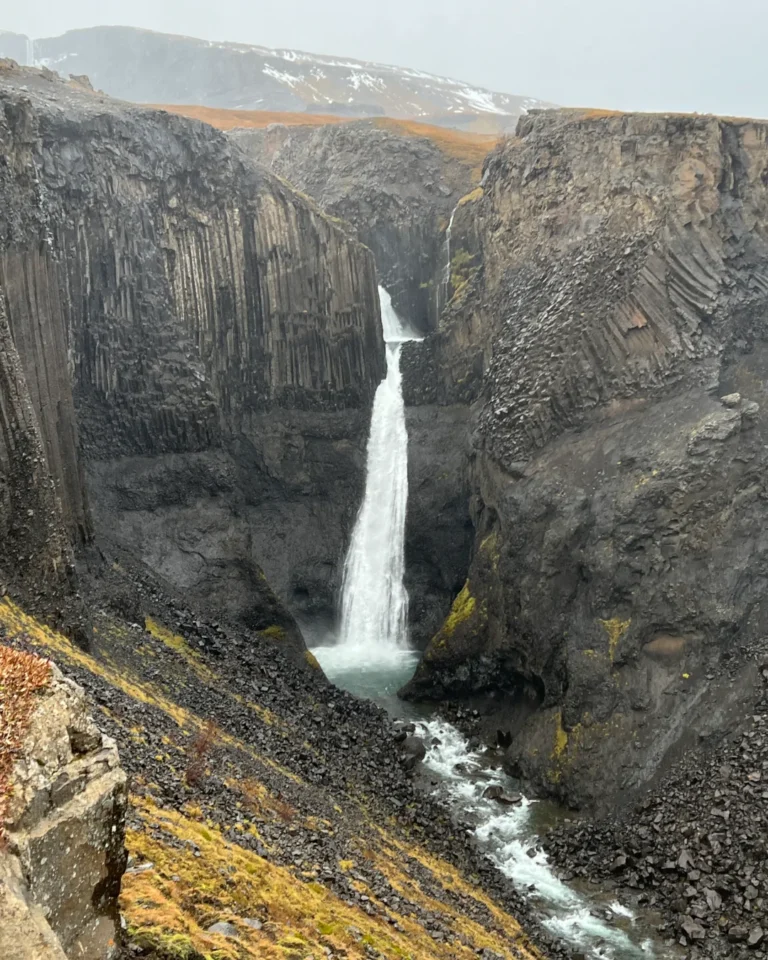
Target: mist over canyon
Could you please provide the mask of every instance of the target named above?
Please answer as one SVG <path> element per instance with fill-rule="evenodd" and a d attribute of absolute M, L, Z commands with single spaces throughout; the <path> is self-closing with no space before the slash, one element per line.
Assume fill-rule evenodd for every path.
<path fill-rule="evenodd" d="M 405 70 L 114 28 L 95 28 L 44 41 L 0 33 L 0 387 L 0 955 L 30 960 L 328 958 L 582 958 L 765 957 L 768 914 L 764 780 L 768 766 L 768 541 L 767 537 L 768 123 L 706 116 L 560 109 Z"/>

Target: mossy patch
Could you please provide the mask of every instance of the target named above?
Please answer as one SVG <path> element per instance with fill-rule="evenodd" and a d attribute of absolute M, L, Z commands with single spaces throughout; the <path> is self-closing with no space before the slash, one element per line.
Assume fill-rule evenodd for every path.
<path fill-rule="evenodd" d="M 172 701 L 153 684 L 139 679 L 124 666 L 119 668 L 82 651 L 65 637 L 28 615 L 6 597 L 0 603 L 0 628 L 9 639 L 19 638 L 56 656 L 64 662 L 86 670 L 137 701 L 157 708 L 173 719 L 180 728 L 192 735 L 203 729 L 206 721 Z M 303 783 L 299 776 L 268 757 L 262 756 L 249 745 L 225 732 L 220 733 L 221 744 L 240 750 L 260 764 L 265 765 L 296 783 Z M 267 709 L 248 703 L 249 708 L 263 719 L 273 716 Z M 123 627 L 107 625 L 104 629 L 108 632 L 114 631 L 116 641 Z"/>
<path fill-rule="evenodd" d="M 631 626 L 631 619 L 624 621 L 617 617 L 606 620 L 599 620 L 600 624 L 604 629 L 608 639 L 609 657 L 612 664 L 614 662 L 617 649 L 621 640 Z"/>
<path fill-rule="evenodd" d="M 562 722 L 562 712 L 558 711 L 556 718 L 556 722 L 553 751 L 550 757 L 554 760 L 558 760 L 564 753 L 568 745 L 568 734 L 563 727 Z"/>
<path fill-rule="evenodd" d="M 450 280 L 453 291 L 452 301 L 459 299 L 463 294 L 469 282 L 476 273 L 478 268 L 475 263 L 475 257 L 467 251 L 463 249 L 459 249 L 452 258 L 450 269 Z"/>
<path fill-rule="evenodd" d="M 175 634 L 163 625 L 148 616 L 145 620 L 145 629 L 150 635 L 183 658 L 187 664 L 203 682 L 210 684 L 215 680 L 215 675 L 202 661 L 200 654 L 193 650 L 182 636 Z"/>
<path fill-rule="evenodd" d="M 275 641 L 284 642 L 287 636 L 285 629 L 278 625 L 272 625 L 260 631 L 263 635 Z"/>
<path fill-rule="evenodd" d="M 474 203 L 480 200 L 484 195 L 484 191 L 482 187 L 477 187 L 469 193 L 465 195 L 459 200 L 458 205 L 460 207 L 470 203 Z"/>
<path fill-rule="evenodd" d="M 321 671 L 321 666 L 319 662 L 315 656 L 310 650 L 306 650 L 304 654 L 304 658 L 306 662 L 312 669 L 317 671 Z"/>

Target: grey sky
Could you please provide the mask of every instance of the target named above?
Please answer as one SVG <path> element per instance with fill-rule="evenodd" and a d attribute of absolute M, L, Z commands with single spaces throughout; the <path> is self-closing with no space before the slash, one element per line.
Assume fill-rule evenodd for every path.
<path fill-rule="evenodd" d="M 697 111 L 768 117 L 768 84 L 764 79 L 764 60 L 768 42 L 768 0 L 546 0 L 234 0 L 31 0 L 17 4 L 4 0 L 0 27 L 40 37 L 55 35 L 71 28 L 101 24 L 126 24 L 199 37 L 297 48 L 317 53 L 338 54 L 423 69 L 506 92 L 530 95 L 564 104 L 632 109 Z"/>

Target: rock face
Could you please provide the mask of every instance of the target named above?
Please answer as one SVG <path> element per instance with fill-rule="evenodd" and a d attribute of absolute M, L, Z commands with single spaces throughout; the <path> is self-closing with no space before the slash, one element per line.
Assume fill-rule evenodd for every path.
<path fill-rule="evenodd" d="M 229 134 L 255 159 L 287 179 L 314 198 L 324 210 L 353 224 L 360 239 L 373 251 L 381 282 L 392 296 L 396 310 L 421 332 L 435 329 L 442 304 L 446 229 L 457 202 L 472 190 L 478 180 L 483 160 L 495 144 L 495 138 L 453 133 L 425 126 L 403 124 L 388 120 L 367 120 L 326 126 L 291 126 L 274 124 L 265 129 L 236 129 Z"/>
<path fill-rule="evenodd" d="M 120 936 L 118 896 L 126 858 L 124 843 L 126 803 L 126 776 L 120 767 L 115 742 L 101 735 L 88 714 L 84 691 L 52 665 L 50 683 L 36 694 L 35 704 L 10 777 L 12 791 L 6 812 L 5 833 L 6 847 L 0 853 L 0 954 L 25 960 L 59 960 L 63 957 L 102 960 L 110 955 Z"/>
<path fill-rule="evenodd" d="M 101 26 L 67 32 L 63 36 L 33 40 L 14 34 L 0 33 L 0 56 L 11 57 L 23 63 L 47 66 L 63 74 L 88 75 L 95 86 L 116 97 L 139 102 L 203 105 L 255 110 L 297 111 L 354 116 L 388 116 L 414 118 L 455 128 L 494 133 L 512 129 L 518 117 L 530 108 L 547 104 L 527 97 L 495 93 L 454 80 L 381 64 L 233 43 L 220 43 L 126 27 Z"/>
<path fill-rule="evenodd" d="M 15 455 L 22 480 L 33 469 L 51 474 L 64 524 L 74 542 L 88 539 L 92 526 L 130 548 L 178 587 L 257 630 L 274 624 L 274 599 L 261 565 L 284 600 L 319 581 L 331 603 L 340 553 L 362 484 L 362 451 L 370 401 L 384 370 L 375 272 L 371 253 L 311 204 L 245 158 L 223 135 L 200 123 L 117 103 L 51 75 L 6 64 L 0 73 L 0 142 L 7 161 L 0 173 L 0 286 L 4 291 L 10 332 L 45 452 L 45 463 L 23 451 Z M 291 513 L 307 516 L 317 535 L 289 536 L 282 527 Z M 15 486 L 4 479 L 0 519 Z M 20 430 L 11 427 L 7 449 L 19 442 Z M 293 623 L 285 610 L 277 627 Z M 345 480 L 333 486 L 334 468 Z"/>
<path fill-rule="evenodd" d="M 466 204 L 459 205 L 463 196 L 472 196 L 483 159 L 495 141 L 388 121 L 360 121 L 320 127 L 272 126 L 264 130 L 235 130 L 230 134 L 249 154 L 314 197 L 326 211 L 349 221 L 374 253 L 382 284 L 389 290 L 398 313 L 423 332 L 435 329 L 439 312 L 450 289 L 446 232 L 452 213 L 458 223 Z M 409 455 L 409 498 L 406 537 L 406 564 L 412 640 L 421 647 L 435 633 L 466 576 L 472 537 L 469 509 L 467 404 L 447 402 L 435 407 L 437 395 L 435 369 L 424 370 L 424 357 L 429 355 L 431 344 L 410 344 L 405 347 L 402 364 L 408 409 Z"/>
<path fill-rule="evenodd" d="M 765 124 L 708 118 L 588 114 L 567 111 L 537 114 L 521 122 L 517 138 L 501 146 L 486 164 L 482 193 L 464 210 L 467 255 L 477 258 L 421 358 L 434 372 L 438 400 L 455 401 L 468 384 L 479 424 L 473 438 L 472 511 L 477 536 L 469 577 L 407 691 L 410 696 L 485 697 L 489 725 L 515 733 L 507 764 L 535 787 L 577 804 L 600 805 L 643 784 L 688 736 L 722 728 L 730 695 L 722 664 L 745 655 L 766 631 L 765 580 L 765 403 L 768 248 L 766 241 L 768 158 Z"/>

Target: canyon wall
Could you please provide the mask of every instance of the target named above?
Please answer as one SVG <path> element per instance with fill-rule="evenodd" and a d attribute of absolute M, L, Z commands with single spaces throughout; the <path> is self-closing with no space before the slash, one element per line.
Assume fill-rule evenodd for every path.
<path fill-rule="evenodd" d="M 119 103 L 49 73 L 22 69 L 5 60 L 0 71 L 0 139 L 6 161 L 0 170 L 0 288 L 4 291 L 8 324 L 65 527 L 74 543 L 88 540 L 92 529 L 130 548 L 175 586 L 254 628 L 266 628 L 277 606 L 264 574 L 284 600 L 309 593 L 306 583 L 321 585 L 322 602 L 333 604 L 339 559 L 363 483 L 363 451 L 370 401 L 384 370 L 374 258 L 346 229 L 244 156 L 224 135 L 201 123 Z"/>
<path fill-rule="evenodd" d="M 531 115 L 486 163 L 482 191 L 464 206 L 458 230 L 469 264 L 435 335 L 410 358 L 408 381 L 415 392 L 432 372 L 432 398 L 447 405 L 464 396 L 476 418 L 471 455 L 471 507 L 476 536 L 470 575 L 407 690 L 408 696 L 472 697 L 481 705 L 488 731 L 512 734 L 507 766 L 535 788 L 577 805 L 601 806 L 618 794 L 627 799 L 685 743 L 725 728 L 734 700 L 750 694 L 733 686 L 734 665 L 750 657 L 768 627 L 765 453 L 768 283 L 768 125 L 706 117 L 622 115 L 564 111 Z"/>
<path fill-rule="evenodd" d="M 229 134 L 247 153 L 313 197 L 328 213 L 342 218 L 354 226 L 360 239 L 373 251 L 381 282 L 391 294 L 396 310 L 421 332 L 436 329 L 443 293 L 440 288 L 446 259 L 445 234 L 452 212 L 460 198 L 469 192 L 479 177 L 482 161 L 496 141 L 493 137 L 473 136 L 424 126 L 381 119 L 315 126 L 291 126 L 274 124 L 264 129 L 235 129 Z"/>
<path fill-rule="evenodd" d="M 455 222 L 464 221 L 460 200 L 471 193 L 480 176 L 482 161 L 495 142 L 493 138 L 462 135 L 417 124 L 409 125 L 385 119 L 312 127 L 273 125 L 265 129 L 239 129 L 229 135 L 250 155 L 311 195 L 328 213 L 346 219 L 374 254 L 381 282 L 391 293 L 397 312 L 423 333 L 436 329 L 439 316 L 452 289 L 446 233 L 453 213 Z M 408 375 L 410 351 L 429 350 L 429 345 L 407 344 L 403 357 L 409 438 L 409 501 L 406 543 L 406 577 L 409 596 L 412 641 L 422 647 L 437 630 L 465 576 L 471 547 L 472 531 L 468 507 L 468 407 L 459 391 L 456 402 L 442 392 L 440 397 L 450 406 L 429 406 L 437 395 L 434 370 L 425 375 L 420 361 L 413 367 L 414 377 Z"/>

